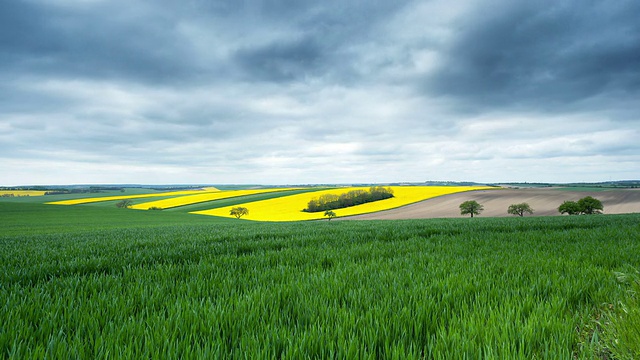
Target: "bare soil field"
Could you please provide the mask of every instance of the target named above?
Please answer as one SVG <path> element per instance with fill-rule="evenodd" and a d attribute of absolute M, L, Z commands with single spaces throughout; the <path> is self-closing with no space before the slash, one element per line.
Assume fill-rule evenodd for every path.
<path fill-rule="evenodd" d="M 590 196 L 600 200 L 604 207 L 604 214 L 611 214 L 634 213 L 640 212 L 640 189 L 621 189 L 597 191 L 580 191 L 558 188 L 531 188 L 527 189 L 506 189 L 473 191 L 442 196 L 390 210 L 342 218 L 346 220 L 411 219 L 436 218 L 448 218 L 461 217 L 459 207 L 462 202 L 469 200 L 475 200 L 485 208 L 480 217 L 497 217 L 514 216 L 507 213 L 508 207 L 512 204 L 527 202 L 534 210 L 533 216 L 559 216 L 558 206 L 567 200 L 576 201 L 583 197 Z"/>

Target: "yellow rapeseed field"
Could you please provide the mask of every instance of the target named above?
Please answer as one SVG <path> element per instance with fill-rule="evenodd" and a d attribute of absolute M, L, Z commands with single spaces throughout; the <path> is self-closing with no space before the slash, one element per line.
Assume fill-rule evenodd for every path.
<path fill-rule="evenodd" d="M 48 204 L 63 205 L 74 205 L 91 203 L 117 200 L 134 199 L 147 198 L 171 196 L 177 196 L 218 192 L 221 191 L 213 187 L 209 187 L 198 190 L 190 190 L 167 192 L 161 192 L 148 194 L 130 195 L 106 196 L 102 197 L 84 198 L 51 202 L 46 203 Z"/>
<path fill-rule="evenodd" d="M 339 188 L 309 193 L 305 193 L 259 201 L 246 203 L 241 205 L 249 210 L 249 214 L 241 218 L 243 219 L 261 221 L 290 221 L 324 219 L 324 212 L 308 213 L 302 211 L 311 199 L 316 198 L 324 194 L 334 194 L 338 195 L 353 190 L 368 190 L 368 187 L 350 187 L 348 188 Z M 392 198 L 340 209 L 333 210 L 338 217 L 368 213 L 391 209 L 442 195 L 451 194 L 465 191 L 495 189 L 487 186 L 391 186 L 395 196 Z M 227 217 L 231 217 L 230 212 L 232 206 L 215 209 L 191 212 L 197 214 Z"/>
<path fill-rule="evenodd" d="M 43 196 L 45 193 L 45 191 L 27 190 L 0 190 L 0 196 L 12 196 L 16 197 L 27 196 Z"/>
<path fill-rule="evenodd" d="M 134 209 L 146 210 L 153 207 L 165 209 L 210 201 L 257 194 L 290 190 L 294 190 L 294 188 L 268 188 L 264 189 L 235 190 L 201 193 L 201 194 L 181 196 L 137 204 L 130 207 Z"/>

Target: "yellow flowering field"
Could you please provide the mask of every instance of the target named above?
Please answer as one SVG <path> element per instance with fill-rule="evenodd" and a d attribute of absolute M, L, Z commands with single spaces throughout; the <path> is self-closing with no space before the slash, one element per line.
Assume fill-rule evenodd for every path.
<path fill-rule="evenodd" d="M 12 196 L 16 197 L 25 196 L 43 196 L 45 193 L 45 191 L 27 190 L 0 190 L 0 196 Z"/>
<path fill-rule="evenodd" d="M 134 199 L 147 198 L 171 196 L 178 196 L 198 194 L 219 192 L 219 190 L 213 187 L 208 187 L 198 190 L 190 190 L 167 192 L 161 192 L 148 194 L 130 195 L 106 196 L 102 197 L 84 198 L 49 202 L 46 204 L 65 205 L 74 205 L 91 203 L 117 200 Z"/>
<path fill-rule="evenodd" d="M 201 193 L 201 194 L 181 196 L 142 203 L 131 206 L 134 209 L 146 210 L 152 207 L 164 209 L 194 204 L 209 201 L 218 200 L 242 196 L 282 191 L 300 189 L 298 188 L 267 188 L 265 189 L 236 190 Z"/>
<path fill-rule="evenodd" d="M 339 195 L 352 190 L 368 190 L 370 187 L 351 187 L 347 188 L 339 188 L 308 193 L 304 193 L 242 204 L 242 207 L 249 209 L 249 214 L 241 218 L 258 221 L 288 221 L 313 220 L 325 218 L 323 212 L 308 213 L 302 211 L 311 199 L 316 198 L 324 194 L 334 194 Z M 382 200 L 345 208 L 333 210 L 338 217 L 368 213 L 391 209 L 439 196 L 467 191 L 494 189 L 494 187 L 480 186 L 391 186 L 394 193 L 394 198 Z M 224 217 L 233 217 L 230 213 L 232 206 L 215 209 L 191 212 L 195 214 L 208 215 Z"/>

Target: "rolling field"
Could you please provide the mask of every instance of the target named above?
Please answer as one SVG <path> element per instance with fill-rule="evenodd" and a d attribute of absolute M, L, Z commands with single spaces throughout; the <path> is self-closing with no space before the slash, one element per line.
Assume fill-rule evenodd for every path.
<path fill-rule="evenodd" d="M 272 187 L 270 188 L 221 190 L 212 188 L 197 190 L 118 195 L 106 194 L 102 196 L 66 198 L 45 202 L 52 205 L 77 205 L 98 204 L 104 206 L 114 206 L 117 201 L 130 200 L 130 208 L 140 210 L 164 210 L 178 208 L 186 209 L 192 214 L 231 218 L 230 210 L 235 206 L 240 205 L 249 209 L 249 213 L 243 219 L 258 221 L 287 221 L 316 220 L 324 218 L 324 212 L 302 212 L 310 200 L 326 194 L 339 195 L 354 190 L 368 190 L 370 187 L 351 187 L 323 188 L 319 187 L 293 188 Z M 395 197 L 335 210 L 337 217 L 350 216 L 392 209 L 443 195 L 466 192 L 495 190 L 499 188 L 484 186 L 391 186 Z M 227 205 L 227 199 L 235 199 Z"/>
<path fill-rule="evenodd" d="M 359 215 L 348 218 L 354 220 L 385 220 L 408 219 L 443 218 L 461 217 L 458 205 L 467 200 L 475 200 L 484 206 L 484 210 L 480 216 L 485 217 L 512 217 L 507 212 L 509 205 L 526 202 L 535 210 L 533 216 L 559 216 L 558 207 L 565 200 L 576 201 L 585 196 L 592 196 L 602 201 L 604 208 L 603 214 L 615 214 L 640 213 L 640 189 L 597 189 L 590 191 L 579 188 L 566 189 L 558 188 L 545 188 L 543 189 L 505 189 L 498 191 L 482 191 L 458 193 L 430 199 L 399 208 L 368 214 Z"/>
<path fill-rule="evenodd" d="M 459 359 L 463 358 L 516 359 L 632 358 L 637 354 L 640 337 L 634 336 L 633 310 L 638 308 L 631 291 L 640 265 L 640 214 L 561 217 L 441 219 L 424 220 L 262 223 L 174 212 L 135 211 L 110 207 L 60 206 L 0 201 L 0 353 L 2 358 L 338 358 Z"/>
<path fill-rule="evenodd" d="M 324 218 L 324 212 L 311 213 L 302 211 L 307 205 L 310 200 L 325 194 L 332 194 L 339 195 L 354 190 L 368 190 L 368 187 L 345 187 L 293 195 L 246 203 L 241 205 L 249 209 L 249 214 L 243 219 L 259 221 L 287 221 L 316 220 Z M 449 194 L 482 190 L 491 191 L 499 191 L 495 188 L 484 186 L 392 186 L 394 197 L 387 199 L 339 209 L 334 211 L 338 217 L 369 213 L 396 208 L 427 199 Z M 195 214 L 223 217 L 232 217 L 229 212 L 233 206 L 229 206 L 210 210 L 204 210 L 193 212 Z"/>

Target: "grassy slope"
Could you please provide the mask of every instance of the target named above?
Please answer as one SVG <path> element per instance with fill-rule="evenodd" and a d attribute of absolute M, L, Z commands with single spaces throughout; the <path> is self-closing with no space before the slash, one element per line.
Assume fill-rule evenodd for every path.
<path fill-rule="evenodd" d="M 408 221 L 328 222 L 264 224 L 171 212 L 137 211 L 102 207 L 62 206 L 0 202 L 0 325 L 0 357 L 104 357 L 108 353 L 134 357 L 174 356 L 229 357 L 333 357 L 463 358 L 589 358 L 598 348 L 593 319 L 626 296 L 626 287 L 615 280 L 614 272 L 632 272 L 640 267 L 640 215 L 544 218 L 454 219 Z"/>
<path fill-rule="evenodd" d="M 225 219 L 213 217 L 195 216 L 187 214 L 129 210 L 112 207 L 47 205 L 24 202 L 18 203 L 4 202 L 0 201 L 0 212 L 2 220 L 0 227 L 0 235 L 7 235 L 68 232 L 88 232 L 101 229 L 118 229 L 140 227 L 160 226 L 168 224 L 206 224 L 229 221 Z"/>

